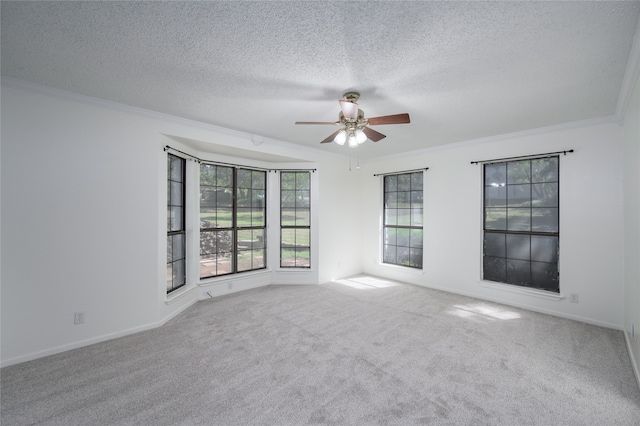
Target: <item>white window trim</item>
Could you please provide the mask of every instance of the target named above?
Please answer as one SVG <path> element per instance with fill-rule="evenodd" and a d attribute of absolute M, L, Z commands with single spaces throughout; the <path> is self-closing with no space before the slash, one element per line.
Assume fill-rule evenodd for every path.
<path fill-rule="evenodd" d="M 426 173 L 427 167 L 423 170 L 418 169 L 415 171 L 422 171 L 423 175 L 423 216 L 422 220 L 423 240 L 423 246 L 422 267 L 420 268 L 409 267 L 401 265 L 386 263 L 383 261 L 384 257 L 384 196 L 384 180 L 385 174 L 379 174 L 380 179 L 379 181 L 380 195 L 378 205 L 382 206 L 379 218 L 379 229 L 378 254 L 377 265 L 380 266 L 395 269 L 412 274 L 413 275 L 421 276 L 425 274 L 426 258 L 426 252 L 424 244 L 425 237 L 426 221 L 425 197 L 426 179 Z M 392 174 L 404 174 L 402 173 L 389 173 Z"/>

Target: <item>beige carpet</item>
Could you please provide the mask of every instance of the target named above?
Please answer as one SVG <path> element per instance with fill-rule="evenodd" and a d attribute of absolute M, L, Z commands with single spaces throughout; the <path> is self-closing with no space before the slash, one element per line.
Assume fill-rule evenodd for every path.
<path fill-rule="evenodd" d="M 2 369 L 1 425 L 302 425 L 309 424 L 358 425 L 382 424 L 399 425 L 640 425 L 640 395 L 621 332 L 410 285 L 369 278 L 362 278 L 316 286 L 271 286 L 199 302 L 164 327 Z"/>

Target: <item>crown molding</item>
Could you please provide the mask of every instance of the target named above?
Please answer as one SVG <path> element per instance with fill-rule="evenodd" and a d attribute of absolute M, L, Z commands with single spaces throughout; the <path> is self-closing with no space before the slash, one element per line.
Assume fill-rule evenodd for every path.
<path fill-rule="evenodd" d="M 496 135 L 475 139 L 439 145 L 412 151 L 405 152 L 367 160 L 366 163 L 371 163 L 413 156 L 423 155 L 434 152 L 459 148 L 462 147 L 482 144 L 509 139 L 513 139 L 540 135 L 552 132 L 576 129 L 606 124 L 617 124 L 616 117 L 612 115 L 576 121 L 555 125 L 520 131 Z"/>
<path fill-rule="evenodd" d="M 49 96 L 132 114 L 147 118 L 223 134 L 250 141 L 255 145 L 254 140 L 258 139 L 262 140 L 259 151 L 271 146 L 278 146 L 291 149 L 311 155 L 327 156 L 350 161 L 352 156 L 348 155 L 325 151 L 319 149 L 243 132 L 219 126 L 155 111 L 123 104 L 56 88 L 9 77 L 2 77 L 0 81 L 1 85 L 35 93 L 45 94 Z M 591 126 L 609 123 L 617 123 L 621 125 L 624 118 L 624 112 L 629 101 L 635 81 L 631 75 L 637 76 L 640 69 L 640 24 L 627 67 L 627 70 L 618 103 L 615 115 L 601 117 L 538 128 L 434 146 L 417 150 L 366 159 L 358 160 L 361 165 L 411 156 L 420 155 L 438 151 L 508 139 L 539 135 L 550 132 Z"/>
<path fill-rule="evenodd" d="M 213 132 L 251 141 L 252 145 L 260 147 L 259 151 L 270 145 L 279 146 L 312 155 L 318 155 L 338 157 L 346 160 L 347 156 L 330 152 L 322 151 L 316 148 L 304 146 L 262 136 L 231 129 L 207 123 L 142 108 L 81 94 L 66 90 L 51 87 L 10 77 L 2 76 L 0 82 L 2 86 L 13 88 L 29 92 L 36 93 L 67 100 L 135 115 L 155 120 Z M 256 145 L 256 140 L 262 141 Z"/>

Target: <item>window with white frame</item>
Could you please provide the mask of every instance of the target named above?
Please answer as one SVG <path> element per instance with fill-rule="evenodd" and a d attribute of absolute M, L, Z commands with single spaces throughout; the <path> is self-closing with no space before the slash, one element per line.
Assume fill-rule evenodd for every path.
<path fill-rule="evenodd" d="M 281 268 L 310 268 L 310 241 L 311 227 L 310 221 L 311 211 L 310 196 L 311 180 L 309 171 L 281 171 L 280 176 L 280 264 Z"/>
<path fill-rule="evenodd" d="M 168 163 L 167 180 L 167 294 L 186 285 L 186 248 L 185 205 L 186 161 L 182 158 L 168 153 L 167 158 Z"/>
<path fill-rule="evenodd" d="M 492 281 L 554 292 L 559 292 L 559 156 L 554 156 L 484 164 L 483 280 Z"/>
<path fill-rule="evenodd" d="M 384 190 L 383 247 L 383 263 L 422 269 L 423 265 L 423 171 L 418 172 L 403 173 L 384 176 L 383 186 Z"/>
<path fill-rule="evenodd" d="M 266 172 L 262 170 L 204 163 L 200 167 L 200 279 L 266 268 Z"/>

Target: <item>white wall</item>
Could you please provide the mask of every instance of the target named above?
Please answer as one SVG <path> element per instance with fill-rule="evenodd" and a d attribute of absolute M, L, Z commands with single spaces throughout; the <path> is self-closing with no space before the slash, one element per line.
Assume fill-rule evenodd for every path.
<path fill-rule="evenodd" d="M 4 366 L 160 325 L 212 290 L 217 295 L 228 291 L 223 281 L 213 280 L 167 300 L 164 274 L 165 240 L 166 155 L 162 150 L 167 135 L 260 152 L 291 157 L 317 165 L 317 268 L 307 273 L 271 270 L 237 279 L 235 290 L 270 283 L 325 282 L 363 272 L 622 329 L 630 321 L 638 327 L 637 306 L 628 301 L 626 318 L 623 311 L 625 290 L 638 300 L 638 284 L 631 272 L 624 283 L 623 190 L 623 131 L 617 124 L 605 123 L 576 127 L 566 126 L 546 131 L 451 146 L 366 164 L 350 172 L 348 159 L 269 140 L 255 147 L 249 135 L 44 88 L 3 80 L 2 92 L 1 221 L 2 230 L 1 309 L 1 361 Z M 481 167 L 469 161 L 570 149 L 577 151 L 561 158 L 561 294 L 579 293 L 579 304 L 569 303 L 565 298 L 549 299 L 519 290 L 509 291 L 499 285 L 487 286 L 480 281 L 481 249 Z M 425 270 L 421 272 L 379 264 L 381 184 L 372 174 L 427 167 L 425 193 Z M 636 183 L 626 187 L 625 196 L 638 204 L 638 179 L 637 128 L 630 119 L 624 127 L 628 148 L 635 149 L 635 158 L 626 169 Z M 625 226 L 638 229 L 638 213 L 627 202 Z M 81 326 L 72 324 L 75 311 L 85 311 L 87 321 Z M 637 251 L 626 254 L 627 264 L 637 257 Z"/>
<path fill-rule="evenodd" d="M 90 342 L 95 338 L 146 328 L 158 320 L 156 298 L 158 277 L 157 272 L 158 218 L 156 200 L 158 196 L 156 177 L 158 172 L 152 134 L 147 127 L 114 110 L 97 110 L 93 107 L 2 86 L 2 328 L 2 362 L 34 354 L 66 348 L 80 342 Z M 73 313 L 85 311 L 86 321 L 83 326 L 73 326 Z"/>
<path fill-rule="evenodd" d="M 624 197 L 625 263 L 625 275 L 624 279 L 625 291 L 625 315 L 624 328 L 636 376 L 640 385 L 640 79 L 636 76 L 635 86 L 627 108 L 624 123 Z"/>
<path fill-rule="evenodd" d="M 321 221 L 320 252 L 321 266 L 319 280 L 323 283 L 358 274 L 362 271 L 362 256 L 361 245 L 363 229 L 361 219 L 361 210 L 362 192 L 360 181 L 362 170 L 350 169 L 348 162 L 336 165 L 327 172 L 321 174 L 320 189 L 321 193 L 320 214 Z"/>
<path fill-rule="evenodd" d="M 269 140 L 256 147 L 249 135 L 3 78 L 2 84 L 1 245 L 1 364 L 5 366 L 161 325 L 201 298 L 206 289 L 218 294 L 229 292 L 225 285 L 217 286 L 215 280 L 200 286 L 195 282 L 167 299 L 165 270 L 166 254 L 166 155 L 162 149 L 169 135 L 248 150 L 290 157 L 317 164 L 319 182 L 316 253 L 318 264 L 307 274 L 272 270 L 235 279 L 233 291 L 271 283 L 314 282 L 359 272 L 360 227 L 357 200 L 342 191 L 347 187 L 357 194 L 359 175 L 348 172 L 348 159 Z M 73 313 L 85 311 L 85 324 L 73 325 Z M 342 266 L 335 259 L 343 259 Z"/>
<path fill-rule="evenodd" d="M 622 152 L 621 129 L 616 123 L 606 123 L 579 127 L 565 126 L 538 132 L 527 132 L 512 136 L 473 142 L 435 149 L 365 165 L 363 212 L 364 221 L 363 268 L 366 273 L 518 306 L 615 328 L 623 328 L 623 253 Z M 482 165 L 470 165 L 471 161 L 484 160 L 567 150 L 576 151 L 560 158 L 560 297 L 547 297 L 543 294 L 515 287 L 481 281 L 482 237 Z M 424 271 L 380 264 L 381 178 L 374 178 L 372 174 L 412 169 L 430 167 L 425 173 L 424 201 L 425 205 Z M 565 297 L 570 293 L 579 293 L 579 303 L 570 303 Z"/>

